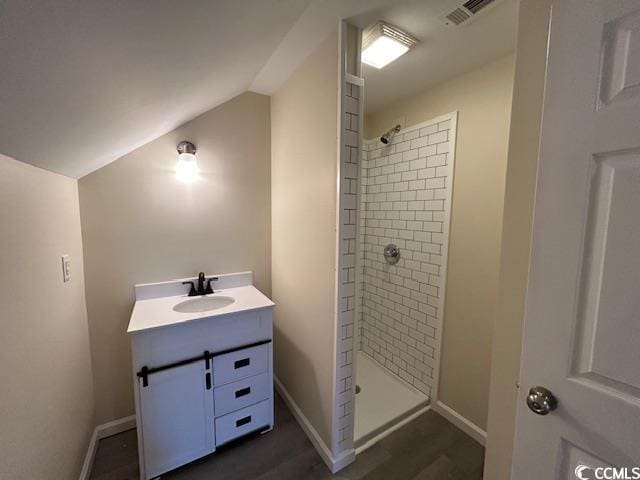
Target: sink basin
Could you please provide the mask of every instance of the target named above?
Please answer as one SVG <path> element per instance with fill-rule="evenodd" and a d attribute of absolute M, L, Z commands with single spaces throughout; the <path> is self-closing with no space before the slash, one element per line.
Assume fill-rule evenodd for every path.
<path fill-rule="evenodd" d="M 194 298 L 179 303 L 173 307 L 173 311 L 180 313 L 198 313 L 216 310 L 227 306 L 235 302 L 234 298 L 226 296 L 206 296 L 202 297 Z"/>

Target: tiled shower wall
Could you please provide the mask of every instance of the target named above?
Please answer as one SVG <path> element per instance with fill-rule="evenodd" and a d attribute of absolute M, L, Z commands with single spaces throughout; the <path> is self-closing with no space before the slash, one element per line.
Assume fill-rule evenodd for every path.
<path fill-rule="evenodd" d="M 451 200 L 456 114 L 451 114 L 400 131 L 387 146 L 378 141 L 363 141 L 362 153 L 359 258 L 362 294 L 359 323 L 360 348 L 382 365 L 430 397 L 435 393 L 439 359 Z M 387 264 L 383 256 L 383 248 L 390 243 L 396 244 L 400 250 L 400 261 L 395 265 Z"/>
<path fill-rule="evenodd" d="M 356 255 L 357 233 L 358 182 L 360 159 L 359 146 L 360 86 L 347 81 L 344 85 L 343 94 L 344 117 L 341 123 L 340 188 L 340 199 L 339 203 L 340 213 L 338 229 L 339 240 L 338 253 L 339 257 L 338 262 L 339 275 L 338 282 L 338 340 L 336 388 L 336 404 L 338 436 L 334 450 L 339 453 L 353 448 L 354 394 L 353 369 L 356 299 Z"/>

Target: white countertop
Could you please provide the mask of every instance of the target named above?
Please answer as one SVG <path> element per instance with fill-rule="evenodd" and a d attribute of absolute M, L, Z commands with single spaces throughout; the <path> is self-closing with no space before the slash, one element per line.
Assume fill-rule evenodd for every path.
<path fill-rule="evenodd" d="M 231 288 L 215 289 L 215 293 L 207 296 L 226 296 L 234 298 L 235 302 L 227 306 L 211 311 L 195 313 L 180 313 L 173 310 L 174 306 L 190 298 L 199 298 L 197 297 L 189 297 L 185 294 L 139 300 L 135 303 L 127 331 L 129 333 L 136 333 L 147 330 L 171 326 L 197 320 L 222 316 L 241 312 L 273 307 L 275 304 L 267 297 L 252 285 Z"/>

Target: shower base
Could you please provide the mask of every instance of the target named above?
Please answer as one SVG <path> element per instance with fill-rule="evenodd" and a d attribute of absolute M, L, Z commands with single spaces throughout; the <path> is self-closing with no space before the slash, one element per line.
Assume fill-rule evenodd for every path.
<path fill-rule="evenodd" d="M 422 393 L 383 367 L 362 351 L 358 351 L 356 363 L 356 382 L 360 392 L 356 394 L 355 415 L 354 444 L 358 454 L 418 414 L 424 413 L 428 407 L 430 400 L 428 396 Z"/>

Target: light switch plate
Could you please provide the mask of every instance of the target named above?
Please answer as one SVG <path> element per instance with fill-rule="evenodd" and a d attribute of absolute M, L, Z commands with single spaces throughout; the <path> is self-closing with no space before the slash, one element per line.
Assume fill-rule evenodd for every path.
<path fill-rule="evenodd" d="M 68 282 L 70 279 L 70 267 L 69 254 L 64 254 L 66 255 L 62 255 L 62 264 L 63 278 L 63 282 Z"/>

